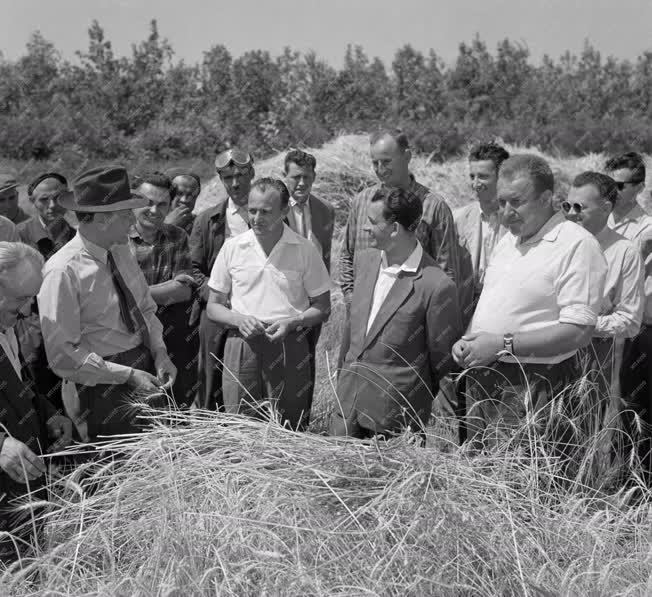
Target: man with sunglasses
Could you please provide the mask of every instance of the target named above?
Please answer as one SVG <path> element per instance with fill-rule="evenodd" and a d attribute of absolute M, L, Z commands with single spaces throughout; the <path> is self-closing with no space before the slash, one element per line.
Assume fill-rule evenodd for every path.
<path fill-rule="evenodd" d="M 637 201 L 637 197 L 645 186 L 646 169 L 642 156 L 634 152 L 629 152 L 606 161 L 605 170 L 616 182 L 619 192 L 613 211 L 609 219 L 609 227 L 635 243 L 639 248 L 644 264 L 644 306 L 643 319 L 640 331 L 636 337 L 626 340 L 621 371 L 620 381 L 623 397 L 633 408 L 641 413 L 648 435 L 652 421 L 652 219 L 642 208 Z M 652 471 L 652 457 L 650 448 L 643 448 L 643 457 L 648 471 Z"/>
<path fill-rule="evenodd" d="M 608 227 L 608 220 L 618 195 L 617 184 L 608 176 L 601 173 L 586 171 L 574 178 L 567 201 L 560 204 L 568 219 L 581 225 L 599 241 L 608 266 L 604 292 L 604 296 L 591 344 L 587 348 L 587 363 L 596 383 L 601 401 L 619 395 L 618 376 L 622 360 L 622 352 L 625 339 L 635 337 L 640 328 L 643 310 L 643 265 L 637 248 L 632 242 Z"/>
<path fill-rule="evenodd" d="M 191 313 L 190 326 L 199 321 L 200 348 L 199 357 L 199 387 L 198 406 L 209 409 L 222 408 L 222 368 L 214 356 L 222 359 L 226 337 L 224 327 L 208 319 L 206 310 L 209 294 L 208 282 L 215 260 L 223 245 L 225 240 L 247 231 L 249 227 L 247 204 L 252 181 L 255 174 L 253 157 L 248 153 L 237 148 L 232 148 L 218 154 L 215 161 L 216 170 L 228 197 L 219 197 L 216 204 L 199 214 L 194 223 L 190 238 L 190 246 L 193 274 L 198 284 L 197 297 Z"/>

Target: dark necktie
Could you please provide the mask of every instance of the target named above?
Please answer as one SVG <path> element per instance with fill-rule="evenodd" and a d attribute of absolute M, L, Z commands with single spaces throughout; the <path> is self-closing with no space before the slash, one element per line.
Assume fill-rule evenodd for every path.
<path fill-rule="evenodd" d="M 107 262 L 119 300 L 119 305 L 121 317 L 127 328 L 132 333 L 138 333 L 142 335 L 143 340 L 148 347 L 149 345 L 149 332 L 143 314 L 138 306 L 132 293 L 125 282 L 116 264 L 112 254 L 109 250 L 107 253 Z"/>

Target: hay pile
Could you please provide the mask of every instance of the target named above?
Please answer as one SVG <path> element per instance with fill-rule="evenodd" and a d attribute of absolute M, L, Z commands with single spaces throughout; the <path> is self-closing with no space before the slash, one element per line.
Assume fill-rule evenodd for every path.
<path fill-rule="evenodd" d="M 25 570 L 0 578 L 5 592 L 16 594 L 61 595 L 484 595 L 649 595 L 652 589 L 649 525 L 649 493 L 642 489 L 606 498 L 575 482 L 562 482 L 553 460 L 524 458 L 515 451 L 470 459 L 456 449 L 418 448 L 406 437 L 370 444 L 291 432 L 276 425 L 209 413 L 177 414 L 179 427 L 156 427 L 138 442 L 112 448 L 124 454 L 124 460 L 97 473 L 105 485 L 93 495 L 82 497 L 78 490 L 79 473 L 65 480 L 64 508 L 49 517 L 47 550 Z M 636 492 L 639 505 L 628 505 Z"/>
<path fill-rule="evenodd" d="M 319 148 L 306 149 L 317 158 L 317 177 L 314 187 L 314 193 L 329 200 L 336 206 L 340 227 L 345 222 L 348 205 L 355 193 L 376 181 L 371 165 L 368 150 L 368 135 L 343 135 Z M 445 198 L 452 208 L 466 204 L 473 199 L 468 182 L 468 169 L 466 155 L 443 164 L 430 162 L 426 155 L 414 155 L 412 162 L 412 170 L 417 180 Z M 585 170 L 602 170 L 606 157 L 601 154 L 591 154 L 580 158 L 562 159 L 547 155 L 534 148 L 506 145 L 510 153 L 529 152 L 540 155 L 548 160 L 555 174 L 558 199 L 564 200 L 570 184 L 574 176 Z M 220 180 L 216 177 L 204 185 L 196 206 L 196 213 L 214 204 L 218 199 L 226 196 Z M 255 164 L 257 176 L 283 177 L 284 152 Z M 652 161 L 648 159 L 648 185 L 641 198 L 647 204 L 652 186 Z"/>

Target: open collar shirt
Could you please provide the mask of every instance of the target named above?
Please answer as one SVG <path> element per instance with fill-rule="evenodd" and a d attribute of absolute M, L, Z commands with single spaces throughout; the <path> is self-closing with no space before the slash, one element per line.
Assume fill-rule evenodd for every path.
<path fill-rule="evenodd" d="M 248 213 L 247 205 L 239 206 L 229 197 L 227 204 L 226 213 L 225 234 L 226 238 L 230 238 L 246 232 L 249 228 Z"/>
<path fill-rule="evenodd" d="M 266 255 L 252 229 L 226 241 L 214 264 L 208 286 L 213 290 L 230 296 L 231 308 L 240 314 L 254 316 L 264 322 L 273 322 L 280 319 L 299 315 L 309 307 L 310 300 L 330 290 L 330 278 L 322 259 L 313 244 L 284 225 L 282 236 L 270 253 Z"/>
<path fill-rule="evenodd" d="M 103 358 L 135 348 L 143 342 L 141 334 L 129 332 L 121 317 L 118 296 L 107 262 L 107 251 L 93 243 L 78 232 L 74 238 L 45 263 L 44 278 L 38 297 L 40 321 L 47 356 L 54 372 L 64 379 L 86 385 L 126 383 L 132 368 L 109 362 Z M 155 315 L 157 307 L 151 296 L 147 282 L 127 243 L 113 246 L 111 251 L 117 266 L 143 315 L 148 328 L 152 354 L 165 349 L 162 334 L 162 325 Z"/>
<path fill-rule="evenodd" d="M 591 234 L 575 223 L 566 220 L 563 214 L 557 212 L 532 238 L 522 242 L 519 237 L 509 233 L 504 236 L 496 247 L 486 273 L 483 289 L 469 328 L 470 333 L 485 332 L 499 334 L 524 332 L 548 328 L 559 323 L 569 323 L 585 326 L 595 326 L 602 305 L 607 265 L 598 242 Z M 550 357 L 518 356 L 520 362 L 549 364 L 558 363 L 572 356 L 574 351 Z M 512 361 L 512 357 L 501 357 L 506 361 Z"/>
<path fill-rule="evenodd" d="M 378 276 L 375 284 L 371 308 L 367 323 L 366 332 L 368 333 L 382 305 L 383 304 L 401 272 L 416 272 L 423 256 L 423 249 L 418 241 L 416 246 L 412 252 L 405 261 L 401 264 L 388 265 L 385 251 L 382 250 Z"/>

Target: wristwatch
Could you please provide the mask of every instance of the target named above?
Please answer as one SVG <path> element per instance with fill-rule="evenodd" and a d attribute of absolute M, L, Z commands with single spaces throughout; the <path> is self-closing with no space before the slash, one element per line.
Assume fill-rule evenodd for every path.
<path fill-rule="evenodd" d="M 512 333 L 505 333 L 503 339 L 503 345 L 504 351 L 508 352 L 509 354 L 513 354 L 514 350 L 513 339 L 514 337 Z"/>

